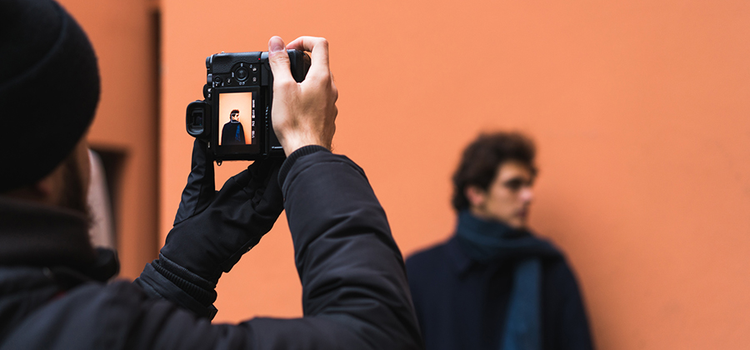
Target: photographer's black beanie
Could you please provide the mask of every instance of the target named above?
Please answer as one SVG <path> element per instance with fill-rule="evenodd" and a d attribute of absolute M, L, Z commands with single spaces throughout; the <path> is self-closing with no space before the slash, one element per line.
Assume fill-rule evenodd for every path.
<path fill-rule="evenodd" d="M 0 0 L 0 131 L 0 193 L 37 182 L 52 172 L 70 153 L 87 130 L 92 120 L 98 103 L 100 88 L 99 76 L 96 56 L 86 35 L 74 19 L 56 2 L 49 0 Z"/>

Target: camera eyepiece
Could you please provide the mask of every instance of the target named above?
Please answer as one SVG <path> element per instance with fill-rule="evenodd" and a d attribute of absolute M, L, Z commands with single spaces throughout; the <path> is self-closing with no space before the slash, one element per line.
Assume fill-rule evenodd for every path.
<path fill-rule="evenodd" d="M 209 136 L 206 127 L 206 120 L 210 113 L 210 106 L 204 101 L 197 100 L 188 105 L 186 113 L 186 125 L 188 134 L 195 137 L 207 140 Z"/>

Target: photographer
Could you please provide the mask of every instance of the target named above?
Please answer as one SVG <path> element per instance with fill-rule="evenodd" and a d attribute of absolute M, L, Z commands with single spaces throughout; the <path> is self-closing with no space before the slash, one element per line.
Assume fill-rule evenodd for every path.
<path fill-rule="evenodd" d="M 0 180 L 0 315 L 0 349 L 412 349 L 422 347 L 399 251 L 391 236 L 386 217 L 361 168 L 346 157 L 329 152 L 335 129 L 337 91 L 328 65 L 328 43 L 322 38 L 300 37 L 287 47 L 311 52 L 312 64 L 304 82 L 298 84 L 291 76 L 285 44 L 276 36 L 269 41 L 270 64 L 274 75 L 273 125 L 288 158 L 282 162 L 270 160 L 255 161 L 248 169 L 228 180 L 220 191 L 214 191 L 213 163 L 204 141 L 194 141 L 192 168 L 175 220 L 159 258 L 148 265 L 136 282 L 118 281 L 104 284 L 117 271 L 114 253 L 93 249 L 88 240 L 84 195 L 88 178 L 88 155 L 84 138 L 98 102 L 99 80 L 95 54 L 81 28 L 57 3 L 47 0 L 0 0 L 0 54 L 5 64 L 0 68 L 0 100 L 5 108 L 0 118 L 8 130 L 17 130 L 19 134 L 1 140 L 5 150 L 12 149 L 15 140 L 36 136 L 29 150 L 1 153 L 3 168 Z M 209 319 L 215 314 L 216 282 L 271 228 L 284 208 L 293 238 L 296 264 L 303 287 L 304 318 L 294 319 L 257 318 L 235 325 L 213 325 Z M 18 128 L 30 101 L 42 101 L 39 126 L 32 130 Z"/>

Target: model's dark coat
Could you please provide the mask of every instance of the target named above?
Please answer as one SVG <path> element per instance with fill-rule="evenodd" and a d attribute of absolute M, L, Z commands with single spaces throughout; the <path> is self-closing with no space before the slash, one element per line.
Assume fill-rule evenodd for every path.
<path fill-rule="evenodd" d="M 454 236 L 447 242 L 418 253 L 407 259 L 406 267 L 417 314 L 427 350 L 471 349 L 499 349 L 504 328 L 516 260 L 499 260 L 488 263 L 480 263 L 472 260 L 464 252 Z M 588 322 L 576 280 L 570 268 L 562 256 L 543 257 L 541 321 L 542 331 L 542 349 L 591 350 L 592 345 Z"/>

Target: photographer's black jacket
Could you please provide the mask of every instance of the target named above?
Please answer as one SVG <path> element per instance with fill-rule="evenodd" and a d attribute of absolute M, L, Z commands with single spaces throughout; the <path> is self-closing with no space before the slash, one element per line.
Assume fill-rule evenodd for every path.
<path fill-rule="evenodd" d="M 256 318 L 237 325 L 213 325 L 208 319 L 177 305 L 197 304 L 191 291 L 181 289 L 162 273 L 148 268 L 136 283 L 121 281 L 107 284 L 95 280 L 106 280 L 106 264 L 99 263 L 105 255 L 97 255 L 88 242 L 86 221 L 72 212 L 0 198 L 0 349 L 358 349 L 418 349 L 422 347 L 400 253 L 392 238 L 385 215 L 360 168 L 346 157 L 334 155 L 323 149 L 308 148 L 301 154 L 294 154 L 287 160 L 280 175 L 290 229 L 293 236 L 296 263 L 303 287 L 304 318 L 296 319 Z"/>

